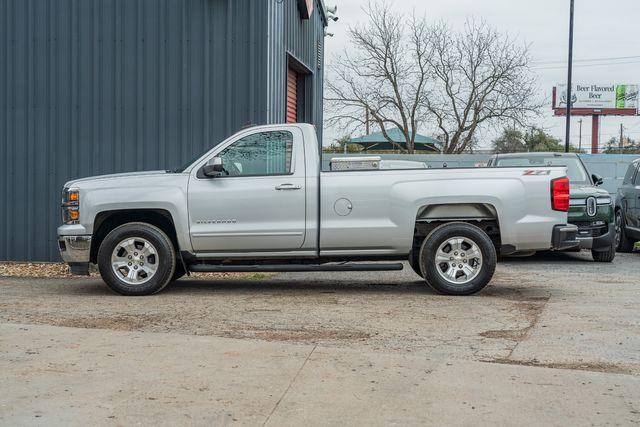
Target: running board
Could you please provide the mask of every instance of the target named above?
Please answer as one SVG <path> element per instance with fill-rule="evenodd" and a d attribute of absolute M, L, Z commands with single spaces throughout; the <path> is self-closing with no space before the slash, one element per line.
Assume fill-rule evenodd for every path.
<path fill-rule="evenodd" d="M 302 264 L 262 265 L 231 265 L 209 264 L 192 264 L 187 267 L 192 272 L 329 272 L 333 271 L 338 272 L 361 271 L 395 271 L 404 269 L 402 263 L 371 263 L 367 264 L 361 263 L 354 263 L 350 264 Z"/>

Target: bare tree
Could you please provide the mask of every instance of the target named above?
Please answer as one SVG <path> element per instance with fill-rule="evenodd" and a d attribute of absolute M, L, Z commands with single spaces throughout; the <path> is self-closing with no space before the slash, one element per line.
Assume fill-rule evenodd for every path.
<path fill-rule="evenodd" d="M 520 44 L 481 21 L 469 20 L 462 31 L 457 32 L 444 22 L 432 24 L 414 14 L 408 18 L 396 12 L 385 2 L 370 3 L 365 11 L 369 19 L 367 25 L 349 28 L 350 47 L 329 66 L 326 106 L 329 125 L 345 127 L 351 131 L 364 128 L 369 116 L 372 123 L 376 124 L 389 142 L 393 143 L 386 130 L 396 126 L 404 136 L 408 153 L 414 151 L 416 131 L 427 126 L 436 130 L 444 153 L 459 153 L 471 149 L 481 127 L 497 125 L 505 121 L 522 125 L 542 107 L 534 76 L 529 68 L 530 59 L 527 46 Z"/>
<path fill-rule="evenodd" d="M 370 3 L 365 11 L 370 20 L 367 25 L 349 28 L 349 37 L 352 47 L 337 57 L 329 68 L 329 77 L 327 84 L 326 108 L 328 121 L 331 125 L 361 130 L 369 126 L 368 120 L 380 129 L 386 140 L 399 149 L 404 148 L 410 153 L 414 153 L 416 132 L 426 119 L 425 86 L 428 76 L 428 40 L 425 21 L 412 17 L 408 22 L 402 14 L 394 13 L 387 2 Z M 404 137 L 405 147 L 401 147 L 393 141 L 387 131 L 396 126 Z"/>
<path fill-rule="evenodd" d="M 441 22 L 430 26 L 426 33 L 425 45 L 429 46 L 430 54 L 427 60 L 432 79 L 427 87 L 428 95 L 424 97 L 427 107 L 439 131 L 442 142 L 442 151 L 446 153 L 460 153 L 470 148 L 480 127 L 484 125 L 494 125 L 500 122 L 509 121 L 524 126 L 529 118 L 543 106 L 537 94 L 536 80 L 529 68 L 530 59 L 527 46 L 522 45 L 481 21 L 469 20 L 462 31 L 455 33 L 448 24 Z"/>

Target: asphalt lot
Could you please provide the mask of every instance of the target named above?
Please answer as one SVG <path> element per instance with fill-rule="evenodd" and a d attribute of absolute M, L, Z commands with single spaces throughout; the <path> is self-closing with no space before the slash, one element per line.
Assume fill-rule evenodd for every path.
<path fill-rule="evenodd" d="M 49 425 L 206 424 L 223 425 L 430 424 L 434 425 L 523 424 L 555 425 L 578 424 L 640 425 L 640 253 L 620 254 L 612 264 L 594 264 L 586 253 L 546 254 L 500 262 L 492 285 L 474 297 L 448 297 L 435 294 L 407 267 L 403 272 L 285 274 L 261 280 L 183 280 L 154 297 L 128 298 L 114 295 L 98 279 L 28 279 L 0 278 L 0 425 Z"/>

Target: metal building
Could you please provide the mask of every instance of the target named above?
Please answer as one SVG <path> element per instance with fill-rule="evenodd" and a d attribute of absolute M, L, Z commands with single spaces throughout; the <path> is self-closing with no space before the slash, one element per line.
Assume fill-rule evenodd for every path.
<path fill-rule="evenodd" d="M 60 190 L 64 182 L 73 178 L 126 171 L 174 168 L 247 125 L 295 121 L 314 123 L 321 131 L 322 107 L 324 32 L 327 20 L 322 0 L 0 0 L 0 260 L 58 260 L 55 231 L 59 221 Z"/>

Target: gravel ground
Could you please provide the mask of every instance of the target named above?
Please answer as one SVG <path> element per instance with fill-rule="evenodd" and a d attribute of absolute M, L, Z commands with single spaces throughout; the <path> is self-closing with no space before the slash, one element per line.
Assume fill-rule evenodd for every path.
<path fill-rule="evenodd" d="M 0 424 L 24 424 L 27 409 L 43 402 L 39 396 L 52 396 L 58 406 L 42 406 L 41 413 L 62 424 L 59 407 L 86 408 L 86 418 L 100 424 L 112 415 L 124 423 L 178 422 L 182 419 L 164 418 L 168 410 L 189 407 L 189 415 L 207 413 L 212 408 L 227 409 L 244 424 L 298 424 L 320 419 L 341 422 L 334 417 L 358 413 L 373 424 L 399 423 L 403 424 L 432 423 L 460 411 L 459 418 L 449 419 L 454 425 L 476 421 L 474 409 L 486 404 L 486 420 L 509 424 L 512 411 L 496 403 L 505 401 L 522 408 L 522 423 L 546 413 L 546 423 L 558 424 L 570 417 L 582 424 L 640 424 L 640 305 L 639 253 L 619 254 L 611 265 L 594 263 L 587 252 L 543 254 L 500 262 L 493 283 L 477 296 L 449 297 L 435 294 L 411 271 L 363 273 L 292 273 L 268 277 L 238 276 L 184 279 L 152 297 L 126 298 L 114 294 L 97 278 L 0 278 L 0 327 L 10 341 L 0 340 L 0 380 L 14 391 L 0 398 Z M 138 378 L 135 366 L 123 373 L 118 365 L 145 355 L 145 362 L 163 370 L 161 384 L 153 384 L 171 396 L 186 397 L 174 387 L 200 388 L 201 377 L 185 376 L 183 360 L 191 360 L 177 348 L 204 352 L 200 363 L 226 373 L 205 387 L 221 399 L 195 409 L 191 405 L 203 403 L 197 395 L 150 408 L 129 402 L 126 410 L 114 411 L 122 403 L 115 394 L 103 398 L 112 403 L 96 402 L 98 389 L 85 385 L 72 399 L 54 389 L 81 365 L 57 369 L 64 358 L 78 359 L 77 348 L 84 348 L 81 359 L 96 360 L 83 368 L 103 374 L 95 383 L 134 388 L 137 384 L 121 385 L 122 375 Z M 435 403 L 451 405 L 450 412 L 435 412 L 440 418 L 425 418 L 424 406 L 434 409 Z M 421 389 L 420 406 L 403 393 L 412 380 Z M 220 365 L 236 349 L 243 363 Z M 326 394 L 322 405 L 308 399 L 317 389 Z M 261 394 L 263 380 L 282 391 Z M 436 399 L 431 393 L 443 384 L 452 386 Z M 377 383 L 390 387 L 378 402 Z M 351 369 L 366 372 L 367 382 L 360 376 L 351 377 Z M 3 418 L 3 406 L 17 408 Z M 127 354 L 125 348 L 139 348 L 139 353 Z M 528 405 L 532 396 L 544 403 Z M 271 376 L 276 375 L 288 380 L 281 384 Z M 147 415 L 135 418 L 131 409 Z M 294 366 L 277 364 L 288 359 Z M 160 355 L 150 350 L 163 347 Z M 254 392 L 256 400 L 245 401 Z M 346 395 L 340 391 L 356 387 Z M 257 361 L 272 360 L 274 365 Z"/>
<path fill-rule="evenodd" d="M 67 264 L 60 262 L 6 262 L 0 262 L 0 277 L 23 278 L 46 278 L 50 279 L 63 278 L 78 279 L 80 280 L 87 278 L 83 276 L 75 276 L 71 274 Z M 270 273 L 191 273 L 191 278 L 196 279 L 208 279 L 212 280 L 221 279 L 239 279 L 256 280 L 268 278 L 274 275 Z M 92 265 L 89 277 L 96 278 L 100 277 L 97 267 Z"/>
<path fill-rule="evenodd" d="M 113 294 L 99 278 L 49 279 L 17 278 L 1 281 L 0 321 L 75 327 L 188 334 L 302 343 L 317 342 L 333 346 L 360 346 L 381 351 L 429 351 L 476 359 L 507 358 L 516 345 L 527 338 L 549 301 L 608 296 L 613 289 L 622 294 L 638 292 L 638 265 L 640 254 L 620 254 L 612 264 L 594 264 L 587 252 L 577 254 L 543 254 L 523 259 L 516 258 L 500 263 L 492 284 L 479 294 L 466 298 L 437 295 L 407 267 L 401 272 L 321 273 L 292 273 L 273 276 L 238 274 L 203 276 L 180 280 L 158 295 L 141 298 L 126 298 Z"/>

